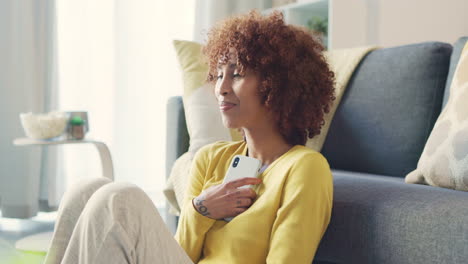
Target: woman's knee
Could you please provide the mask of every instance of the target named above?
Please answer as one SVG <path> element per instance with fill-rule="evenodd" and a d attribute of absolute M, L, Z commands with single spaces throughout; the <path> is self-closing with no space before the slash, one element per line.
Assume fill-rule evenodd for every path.
<path fill-rule="evenodd" d="M 144 221 L 147 215 L 151 214 L 156 208 L 151 200 L 148 196 L 142 189 L 135 185 L 130 183 L 116 182 L 106 185 L 97 190 L 89 200 L 84 212 L 84 217 L 91 219 L 95 218 L 104 221 L 112 221 L 128 227 L 137 221 Z"/>
<path fill-rule="evenodd" d="M 94 208 L 96 210 L 106 209 L 112 210 L 116 213 L 120 211 L 131 211 L 135 208 L 142 206 L 145 206 L 152 203 L 148 196 L 142 189 L 135 185 L 130 183 L 120 182 L 113 182 L 102 187 L 93 194 L 88 203 L 90 208 Z"/>
<path fill-rule="evenodd" d="M 107 184 L 112 182 L 109 178 L 99 177 L 97 178 L 89 178 L 79 181 L 72 187 L 68 188 L 64 194 L 63 198 L 61 200 L 60 206 L 66 208 L 72 206 L 77 206 L 84 207 L 92 195 L 99 189 L 103 186 Z"/>

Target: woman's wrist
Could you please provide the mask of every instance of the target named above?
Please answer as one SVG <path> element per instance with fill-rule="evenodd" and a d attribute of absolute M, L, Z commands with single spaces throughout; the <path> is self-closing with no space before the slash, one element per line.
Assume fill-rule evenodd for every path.
<path fill-rule="evenodd" d="M 197 212 L 204 216 L 205 216 L 209 217 L 210 213 L 208 209 L 204 204 L 205 201 L 204 196 L 199 196 L 192 199 L 192 204 Z"/>

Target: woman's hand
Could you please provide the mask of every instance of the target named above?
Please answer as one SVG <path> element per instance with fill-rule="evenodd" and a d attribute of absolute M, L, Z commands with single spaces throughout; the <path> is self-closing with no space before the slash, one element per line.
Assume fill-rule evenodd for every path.
<path fill-rule="evenodd" d="M 224 218 L 237 216 L 245 211 L 250 207 L 257 195 L 256 195 L 255 191 L 249 188 L 236 189 L 239 187 L 246 185 L 253 185 L 260 184 L 263 180 L 256 178 L 246 177 L 234 181 L 212 186 L 205 190 L 197 197 L 192 200 L 193 205 L 199 213 L 210 218 L 218 220 Z"/>

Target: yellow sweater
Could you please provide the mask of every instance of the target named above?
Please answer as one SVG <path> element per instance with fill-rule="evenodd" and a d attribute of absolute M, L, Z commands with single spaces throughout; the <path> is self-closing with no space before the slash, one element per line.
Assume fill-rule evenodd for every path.
<path fill-rule="evenodd" d="M 194 159 L 188 187 L 175 238 L 187 253 L 194 263 L 206 264 L 233 263 L 240 264 L 279 263 L 310 264 L 331 217 L 333 190 L 332 176 L 327 161 L 321 154 L 303 146 L 297 145 L 277 159 L 259 176 L 264 181 L 255 187 L 257 198 L 248 210 L 228 222 L 209 218 L 198 213 L 192 205 L 192 199 L 212 185 L 221 184 L 233 157 L 238 154 L 245 155 L 248 147 L 244 141 L 236 142 L 218 142 L 204 147 L 197 152 Z"/>

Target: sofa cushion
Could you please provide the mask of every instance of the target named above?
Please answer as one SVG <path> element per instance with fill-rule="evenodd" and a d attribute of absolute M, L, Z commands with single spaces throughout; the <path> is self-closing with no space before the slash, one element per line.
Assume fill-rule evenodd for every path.
<path fill-rule="evenodd" d="M 368 54 L 356 69 L 348 84 L 347 89 L 337 110 L 322 151 L 323 155 L 327 158 L 332 168 L 336 169 L 392 176 L 403 177 L 415 168 L 429 134 L 440 112 L 442 100 L 452 48 L 450 44 L 435 42 L 422 43 L 377 50 Z"/>
<path fill-rule="evenodd" d="M 468 193 L 423 185 L 405 184 L 401 178 L 346 172 L 333 170 L 334 184 L 334 199 L 331 222 L 322 240 L 316 255 L 316 260 L 353 264 L 378 263 L 382 264 L 389 263 L 466 263 L 466 255 L 468 251 L 468 224 L 465 219 L 468 211 Z"/>
<path fill-rule="evenodd" d="M 468 191 L 468 104 L 468 43 L 466 43 L 463 50 L 457 65 L 450 88 L 450 97 L 442 112 L 439 116 L 429 138 L 426 143 L 424 150 L 418 162 L 417 169 L 407 175 L 405 179 L 407 183 L 413 183 L 426 184 L 459 190 Z"/>
<path fill-rule="evenodd" d="M 443 108 L 447 102 L 449 96 L 451 83 L 462 51 L 465 44 L 468 40 L 468 36 L 464 37 L 460 37 L 454 44 L 453 47 L 453 51 L 451 55 L 449 71 L 446 83 L 443 100 Z"/>

